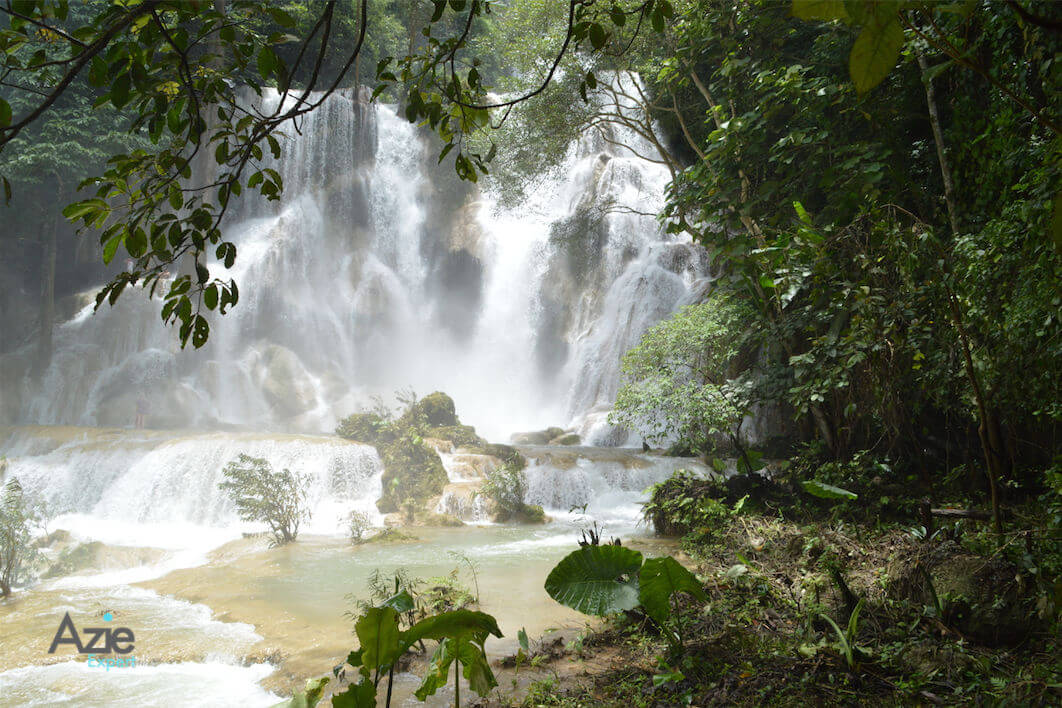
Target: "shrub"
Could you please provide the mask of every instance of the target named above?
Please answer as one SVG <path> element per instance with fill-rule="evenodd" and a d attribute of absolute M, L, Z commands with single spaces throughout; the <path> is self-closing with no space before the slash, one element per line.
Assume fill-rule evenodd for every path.
<path fill-rule="evenodd" d="M 336 434 L 348 440 L 372 445 L 393 440 L 395 435 L 391 423 L 386 417 L 374 412 L 366 412 L 362 413 L 355 413 L 340 421 L 336 429 Z"/>
<path fill-rule="evenodd" d="M 644 504 L 642 509 L 643 519 L 651 524 L 658 534 L 669 536 L 681 536 L 703 527 L 711 527 L 718 523 L 728 510 L 718 499 L 725 496 L 725 490 L 717 481 L 702 479 L 689 470 L 679 470 L 666 480 L 650 487 L 650 500 Z"/>
<path fill-rule="evenodd" d="M 5 597 L 11 594 L 12 586 L 28 577 L 27 567 L 37 554 L 30 546 L 32 531 L 39 520 L 34 508 L 28 501 L 17 479 L 13 478 L 3 487 L 3 493 L 0 497 L 0 597 Z"/>
<path fill-rule="evenodd" d="M 365 534 L 373 528 L 372 522 L 368 515 L 362 512 L 356 510 L 351 512 L 348 518 L 348 523 L 350 540 L 354 544 L 361 544 L 365 539 Z"/>
<path fill-rule="evenodd" d="M 267 524 L 273 536 L 274 546 L 294 541 L 301 521 L 309 518 L 309 511 L 305 506 L 305 478 L 286 469 L 276 472 L 267 460 L 240 454 L 238 458 L 230 462 L 224 469 L 225 480 L 220 484 L 220 488 L 226 491 L 236 506 L 239 515 L 242 520 L 260 522 Z"/>

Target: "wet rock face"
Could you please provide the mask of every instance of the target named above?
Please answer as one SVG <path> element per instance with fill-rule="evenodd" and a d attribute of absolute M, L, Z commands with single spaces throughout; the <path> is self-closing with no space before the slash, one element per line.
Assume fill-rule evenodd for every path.
<path fill-rule="evenodd" d="M 483 265 L 479 259 L 466 249 L 448 251 L 442 258 L 435 275 L 436 303 L 436 313 L 439 323 L 458 337 L 466 337 L 470 335 L 476 323 L 476 316 L 480 309 L 482 298 Z"/>
<path fill-rule="evenodd" d="M 291 418 L 307 411 L 315 405 L 315 388 L 309 374 L 296 354 L 290 350 L 279 345 L 270 345 L 263 354 L 260 371 L 262 391 L 266 399 L 280 418 Z"/>

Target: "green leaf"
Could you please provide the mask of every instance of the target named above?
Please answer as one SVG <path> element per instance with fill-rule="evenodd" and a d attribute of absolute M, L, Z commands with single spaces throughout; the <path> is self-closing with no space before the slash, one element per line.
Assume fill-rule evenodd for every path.
<path fill-rule="evenodd" d="M 376 607 L 367 609 L 355 624 L 355 632 L 359 639 L 363 664 L 371 670 L 377 669 L 382 670 L 389 668 L 404 650 L 400 646 L 400 634 L 398 626 L 398 614 L 393 607 Z"/>
<path fill-rule="evenodd" d="M 804 20 L 818 20 L 827 21 L 838 20 L 844 22 L 848 22 L 852 20 L 845 8 L 844 0 L 793 0 L 792 7 L 792 13 L 794 17 Z"/>
<path fill-rule="evenodd" d="M 409 629 L 402 633 L 402 645 L 407 648 L 422 639 L 432 639 L 439 641 L 448 638 L 472 637 L 481 644 L 490 634 L 499 638 L 503 636 L 494 617 L 482 612 L 467 610 L 457 610 L 428 617 L 418 622 Z"/>
<path fill-rule="evenodd" d="M 685 592 L 704 602 L 707 598 L 700 583 L 692 573 L 670 556 L 647 559 L 641 569 L 639 577 L 639 600 L 650 616 L 659 623 L 663 623 L 671 613 L 670 598 L 675 592 Z"/>
<path fill-rule="evenodd" d="M 276 704 L 273 708 L 313 708 L 320 702 L 325 687 L 329 681 L 329 677 L 323 677 L 318 679 L 312 679 L 308 680 L 304 691 L 294 694 L 290 700 Z"/>
<path fill-rule="evenodd" d="M 849 60 L 849 72 L 859 94 L 865 93 L 883 81 L 895 66 L 904 44 L 903 30 L 895 10 L 891 11 L 879 9 L 872 21 L 863 27 L 853 46 Z"/>
<path fill-rule="evenodd" d="M 408 591 L 402 589 L 402 591 L 386 599 L 381 605 L 383 607 L 389 607 L 400 613 L 412 611 L 414 608 L 414 600 Z"/>
<path fill-rule="evenodd" d="M 332 708 L 376 708 L 376 687 L 368 678 L 364 678 L 357 684 L 351 685 L 346 692 L 332 695 Z"/>
<path fill-rule="evenodd" d="M 820 498 L 838 500 L 840 499 L 853 500 L 858 498 L 858 494 L 817 480 L 806 480 L 801 483 L 805 491 L 812 495 Z"/>
<path fill-rule="evenodd" d="M 528 636 L 525 628 L 521 628 L 518 632 L 518 639 L 520 647 L 526 652 L 530 652 Z"/>
<path fill-rule="evenodd" d="M 130 93 L 130 76 L 127 74 L 122 74 L 114 80 L 110 93 L 110 101 L 116 108 L 120 109 L 128 102 Z"/>
<path fill-rule="evenodd" d="M 214 310 L 218 303 L 218 288 L 216 284 L 212 284 L 203 290 L 203 295 L 204 303 L 209 310 Z"/>
<path fill-rule="evenodd" d="M 592 23 L 589 28 L 589 37 L 592 45 L 595 50 L 598 50 L 602 48 L 607 40 L 607 33 L 603 27 L 597 23 Z"/>
<path fill-rule="evenodd" d="M 632 609 L 638 605 L 638 571 L 642 564 L 642 555 L 638 552 L 621 546 L 605 545 L 583 547 L 566 556 L 550 573 L 545 583 L 546 592 L 555 600 L 582 613 L 602 616 Z"/>
<path fill-rule="evenodd" d="M 1 97 L 0 100 L 0 128 L 9 126 L 12 120 L 12 109 L 9 103 Z"/>
<path fill-rule="evenodd" d="M 124 238 L 124 231 L 119 231 L 104 244 L 103 253 L 103 260 L 105 264 L 109 264 L 113 259 L 119 246 L 122 242 Z"/>

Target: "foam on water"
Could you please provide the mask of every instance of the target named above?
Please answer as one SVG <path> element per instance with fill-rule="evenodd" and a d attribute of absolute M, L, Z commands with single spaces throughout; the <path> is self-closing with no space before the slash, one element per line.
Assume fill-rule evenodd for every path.
<path fill-rule="evenodd" d="M 66 705 L 83 707 L 108 706 L 176 708 L 184 706 L 192 708 L 275 705 L 281 698 L 261 688 L 259 682 L 274 671 L 270 664 L 239 665 L 217 661 L 146 665 L 111 670 L 89 667 L 83 661 L 71 661 L 43 666 L 27 666 L 0 672 L 0 706 L 49 706 Z"/>

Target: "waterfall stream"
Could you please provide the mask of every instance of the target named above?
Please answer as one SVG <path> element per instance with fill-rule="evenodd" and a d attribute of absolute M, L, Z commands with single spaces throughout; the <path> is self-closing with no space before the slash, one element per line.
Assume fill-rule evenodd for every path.
<path fill-rule="evenodd" d="M 482 190 L 456 180 L 448 165 L 436 166 L 431 141 L 387 106 L 358 104 L 346 93 L 334 95 L 285 139 L 285 155 L 274 165 L 283 175 L 286 193 L 279 205 L 246 195 L 224 229 L 239 248 L 233 271 L 216 268 L 215 276 L 234 277 L 241 287 L 241 302 L 225 317 L 215 317 L 211 342 L 201 351 L 182 351 L 158 317 L 160 303 L 134 291 L 92 316 L 91 292 L 67 305 L 73 316 L 56 327 L 54 359 L 41 380 L 32 374 L 35 350 L 31 344 L 0 355 L 0 424 L 130 425 L 139 397 L 149 401 L 148 427 L 330 432 L 338 418 L 366 405 L 370 396 L 411 386 L 419 394 L 441 389 L 452 395 L 463 418 L 491 439 L 504 440 L 514 431 L 559 424 L 577 427 L 588 444 L 636 444 L 603 420 L 619 385 L 619 360 L 648 327 L 697 295 L 708 271 L 705 254 L 682 238 L 664 233 L 656 219 L 668 177 L 667 170 L 587 134 L 572 144 L 562 170 L 538 181 L 519 207 L 503 207 L 489 185 Z M 632 134 L 620 140 L 646 150 Z"/>

